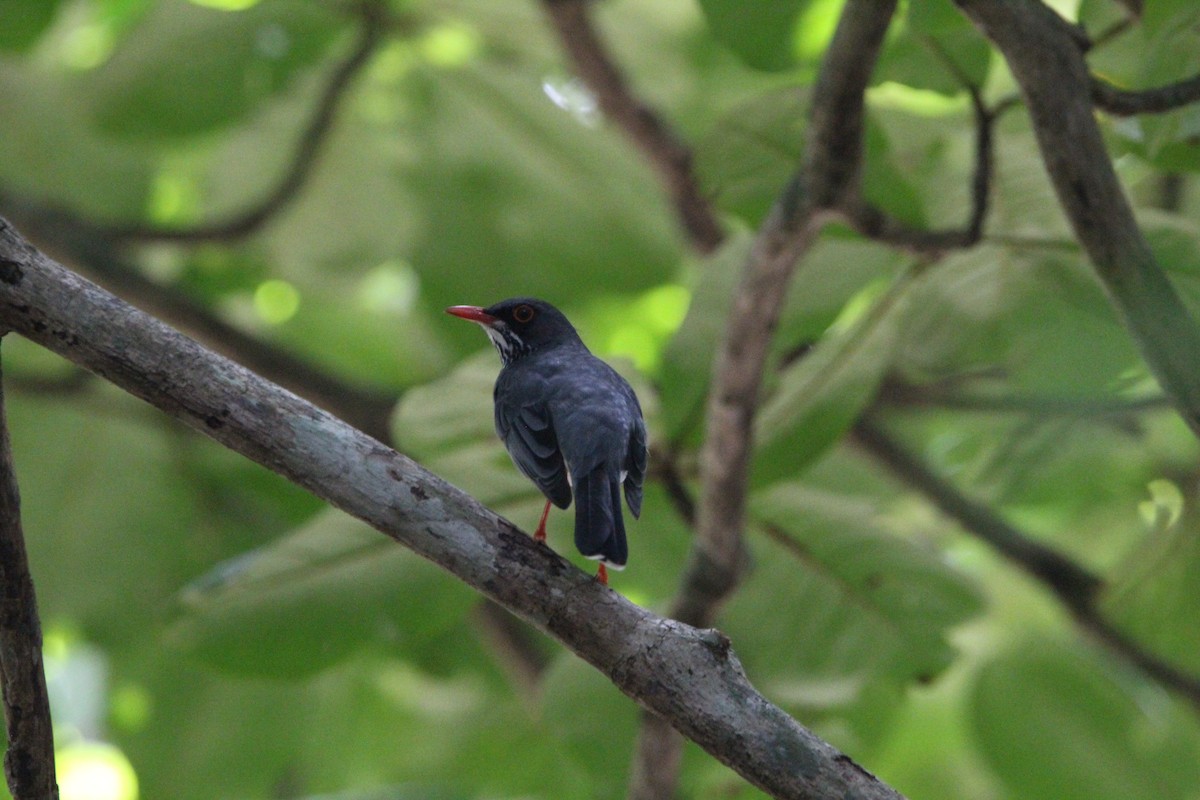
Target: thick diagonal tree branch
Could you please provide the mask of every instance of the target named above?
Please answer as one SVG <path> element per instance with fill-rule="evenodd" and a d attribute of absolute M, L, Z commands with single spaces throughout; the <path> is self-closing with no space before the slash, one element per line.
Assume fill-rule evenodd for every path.
<path fill-rule="evenodd" d="M 575 70 L 594 95 L 603 114 L 620 127 L 653 167 L 671 198 L 682 227 L 693 247 L 701 253 L 712 253 L 725 238 L 715 209 L 702 192 L 692 169 L 692 154 L 656 111 L 636 97 L 630 90 L 626 79 L 609 55 L 600 37 L 594 29 L 588 8 L 589 0 L 542 0 L 547 16 Z"/>
<path fill-rule="evenodd" d="M 896 477 L 924 496 L 965 530 L 984 541 L 1000 554 L 1039 581 L 1068 609 L 1079 625 L 1115 653 L 1142 670 L 1151 678 L 1200 708 L 1200 678 L 1188 675 L 1148 651 L 1110 623 L 1102 614 L 1097 602 L 1103 584 L 1101 580 L 1063 554 L 1035 540 L 1013 526 L 985 505 L 967 497 L 900 444 L 868 415 L 859 420 L 852 431 L 854 440 Z"/>
<path fill-rule="evenodd" d="M 148 402 L 199 431 L 294 482 L 405 545 L 564 644 L 611 679 L 622 691 L 659 715 L 761 789 L 779 798 L 895 798 L 899 795 L 763 698 L 749 683 L 725 636 L 655 615 L 608 589 L 432 473 L 300 398 L 212 352 L 47 258 L 0 220 L 0 325 L 27 337 Z"/>
<path fill-rule="evenodd" d="M 0 678 L 2 682 L 7 741 L 4 769 L 9 791 L 16 800 L 51 800 L 58 797 L 55 769 L 54 744 L 48 696 L 42 658 L 42 639 L 33 582 L 29 567 L 21 521 L 19 495 L 4 405 L 4 391 L 0 384 Z M 11 266 L 0 258 L 0 281 L 10 272 Z"/>
<path fill-rule="evenodd" d="M 963 11 L 1003 53 L 1023 94 L 1045 165 L 1064 211 L 1150 369 L 1194 433 L 1200 436 L 1200 372 L 1195 355 L 1200 352 L 1200 331 L 1155 258 L 1134 217 L 1112 165 L 1099 127 L 1093 115 L 1092 84 L 1078 30 L 1040 2 L 1012 2 L 1008 0 L 955 0 Z"/>

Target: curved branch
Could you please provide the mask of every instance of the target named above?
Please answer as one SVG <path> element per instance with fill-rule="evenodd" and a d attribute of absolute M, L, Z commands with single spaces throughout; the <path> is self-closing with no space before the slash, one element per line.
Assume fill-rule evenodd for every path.
<path fill-rule="evenodd" d="M 1190 78 L 1160 87 L 1142 90 L 1124 90 L 1096 76 L 1091 76 L 1090 83 L 1091 97 L 1096 106 L 1107 112 L 1116 116 L 1129 116 L 1147 113 L 1165 113 L 1200 100 L 1200 74 Z"/>
<path fill-rule="evenodd" d="M 854 439 L 897 478 L 921 494 L 970 533 L 978 537 L 1041 583 L 1067 608 L 1080 626 L 1089 632 L 1116 654 L 1143 670 L 1150 677 L 1200 708 L 1200 678 L 1188 675 L 1149 652 L 1103 618 L 1097 602 L 1103 582 L 1065 555 L 1032 539 L 1000 517 L 988 507 L 965 496 L 897 442 L 868 416 L 863 416 L 853 428 Z"/>
<path fill-rule="evenodd" d="M 1200 373 L 1194 355 L 1200 351 L 1200 330 L 1156 260 L 1135 219 L 1114 170 L 1094 114 L 1091 86 L 1079 30 L 1040 2 L 1014 3 L 1007 0 L 955 0 L 964 12 L 1003 53 L 1024 96 L 1043 159 L 1063 209 L 1148 366 L 1194 433 L 1200 437 Z"/>
<path fill-rule="evenodd" d="M 777 200 L 754 243 L 733 298 L 726 326 L 717 352 L 707 404 L 707 427 L 701 455 L 701 502 L 696 511 L 696 538 L 669 613 L 673 618 L 698 626 L 708 626 L 737 584 L 745 567 L 743 536 L 754 417 L 769 348 L 796 263 L 815 242 L 823 224 L 846 199 L 857 192 L 861 168 L 865 90 L 896 6 L 895 0 L 848 0 L 820 69 L 813 94 L 808 137 L 802 167 Z M 664 724 L 644 718 L 636 749 L 631 795 L 640 799 L 671 797 L 682 743 Z"/>
<path fill-rule="evenodd" d="M 963 228 L 955 230 L 923 230 L 911 227 L 871 204 L 861 200 L 848 204 L 844 211 L 850 225 L 861 234 L 874 240 L 900 248 L 920 257 L 934 257 L 948 250 L 971 248 L 981 241 L 988 208 L 993 168 L 993 131 L 995 122 L 1012 104 L 1004 103 L 988 109 L 977 86 L 965 83 L 972 102 L 976 131 L 975 164 L 970 189 L 971 210 L 967 223 Z"/>
<path fill-rule="evenodd" d="M 662 717 L 759 788 L 779 798 L 815 798 L 852 795 L 867 800 L 900 796 L 763 698 L 748 681 L 726 637 L 661 617 L 626 600 L 432 473 L 312 405 L 203 347 L 45 257 L 0 219 L 0 324 L 84 367 L 380 530 L 545 632 L 608 676 L 622 691 Z"/>
<path fill-rule="evenodd" d="M 577 73 L 596 97 L 602 112 L 623 130 L 636 147 L 642 151 L 665 185 L 691 245 L 700 253 L 711 253 L 726 238 L 715 209 L 701 190 L 692 169 L 692 154 L 657 113 L 631 93 L 625 78 L 611 58 L 591 22 L 587 0 L 543 0 L 543 7 Z"/>
<path fill-rule="evenodd" d="M 332 126 L 338 108 L 350 84 L 369 61 L 383 39 L 386 12 L 382 3 L 363 0 L 355 5 L 360 21 L 361 28 L 357 42 L 349 56 L 334 70 L 314 109 L 313 115 L 297 143 L 291 161 L 278 185 L 256 205 L 227 218 L 190 226 L 159 226 L 142 223 L 112 225 L 101 230 L 113 242 L 157 242 L 190 243 L 241 239 L 255 232 L 293 201 L 314 170 L 318 152 Z"/>
<path fill-rule="evenodd" d="M 42 656 L 42 638 L 32 577 L 30 573 L 20 515 L 20 502 L 4 405 L 4 391 L 0 385 L 0 668 L 8 745 L 4 760 L 4 770 L 9 790 L 14 798 L 57 798 L 53 733 Z M 0 280 L 20 267 L 0 258 Z"/>
<path fill-rule="evenodd" d="M 752 426 L 770 341 L 778 322 L 787 286 L 798 259 L 809 249 L 830 213 L 855 188 L 861 165 L 864 93 L 896 3 L 877 0 L 849 0 L 844 9 L 816 83 L 808 143 L 802 168 L 776 203 L 754 243 L 735 294 L 714 367 L 714 380 L 709 395 L 706 437 L 701 456 L 702 501 L 697 512 L 697 538 L 677 610 L 687 619 L 707 625 L 724 595 L 736 581 L 741 568 L 745 497 L 752 442 Z"/>

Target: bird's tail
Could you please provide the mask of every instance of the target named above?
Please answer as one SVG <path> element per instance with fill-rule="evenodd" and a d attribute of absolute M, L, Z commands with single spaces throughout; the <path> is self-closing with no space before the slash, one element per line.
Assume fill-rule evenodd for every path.
<path fill-rule="evenodd" d="M 575 531 L 575 542 L 578 549 L 586 557 L 599 560 L 616 569 L 622 569 L 627 562 L 628 550 L 620 502 L 620 482 L 617 475 L 610 475 L 603 465 L 574 482 L 576 510 Z"/>

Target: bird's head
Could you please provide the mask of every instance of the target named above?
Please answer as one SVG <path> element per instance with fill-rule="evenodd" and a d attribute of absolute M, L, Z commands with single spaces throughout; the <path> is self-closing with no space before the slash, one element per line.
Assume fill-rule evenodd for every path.
<path fill-rule="evenodd" d="M 526 353 L 549 346 L 580 340 L 573 326 L 559 310 L 545 301 L 527 297 L 519 297 L 502 301 L 486 308 L 471 306 L 453 306 L 446 309 L 447 313 L 480 324 L 499 352 L 504 363 L 510 363 Z"/>

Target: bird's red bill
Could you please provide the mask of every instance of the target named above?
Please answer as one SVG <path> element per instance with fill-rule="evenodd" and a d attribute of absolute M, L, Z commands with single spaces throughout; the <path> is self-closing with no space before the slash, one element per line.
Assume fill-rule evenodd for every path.
<path fill-rule="evenodd" d="M 490 325 L 496 322 L 497 318 L 485 312 L 483 308 L 474 306 L 463 305 L 447 307 L 446 313 L 464 319 L 484 325 Z"/>

